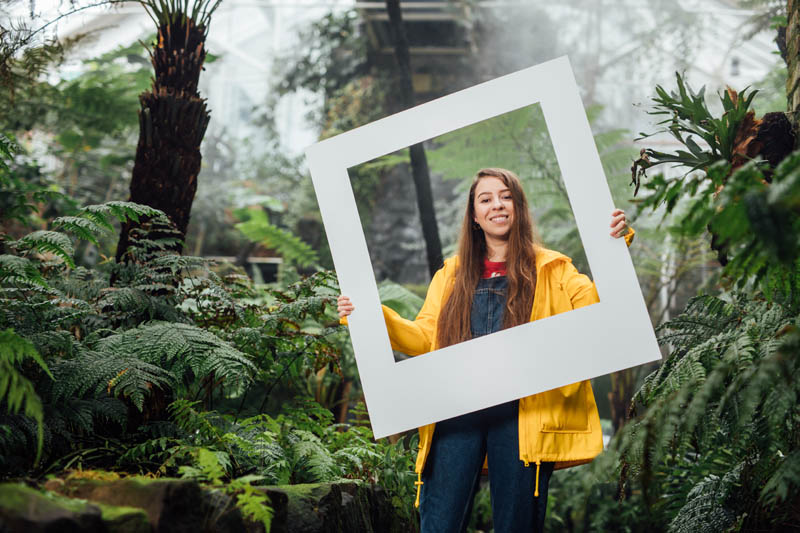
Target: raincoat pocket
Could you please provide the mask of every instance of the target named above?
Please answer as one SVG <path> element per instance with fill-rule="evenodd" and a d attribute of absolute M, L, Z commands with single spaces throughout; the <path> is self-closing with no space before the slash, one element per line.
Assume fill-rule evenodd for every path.
<path fill-rule="evenodd" d="M 541 431 L 555 433 L 587 433 L 592 432 L 589 423 L 589 407 L 587 401 L 587 394 L 591 394 L 588 381 L 583 381 L 548 391 L 539 394 L 541 421 Z"/>

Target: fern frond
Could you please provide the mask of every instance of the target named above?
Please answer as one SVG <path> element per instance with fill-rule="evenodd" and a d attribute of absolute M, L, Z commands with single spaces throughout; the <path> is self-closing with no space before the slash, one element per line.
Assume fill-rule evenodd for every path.
<path fill-rule="evenodd" d="M 689 492 L 686 504 L 682 507 L 670 524 L 668 531 L 672 533 L 715 533 L 728 530 L 735 520 L 736 514 L 722 504 L 726 495 L 726 484 L 719 476 L 711 474 L 695 485 L 693 489 Z M 727 480 L 727 488 L 732 484 L 732 480 Z"/>
<path fill-rule="evenodd" d="M 152 318 L 155 305 L 152 297 L 138 288 L 130 287 L 110 287 L 102 291 L 102 295 L 97 303 L 99 309 L 106 313 L 126 313 L 140 315 L 148 315 L 148 318 Z"/>
<path fill-rule="evenodd" d="M 29 335 L 28 337 L 35 347 L 38 352 L 47 355 L 57 354 L 61 356 L 69 357 L 77 353 L 79 346 L 75 338 L 69 331 L 59 330 L 50 330 L 48 331 L 40 331 Z M 57 328 L 57 323 L 52 325 Z"/>
<path fill-rule="evenodd" d="M 73 397 L 81 398 L 88 394 L 100 397 L 103 393 L 128 398 L 141 412 L 145 398 L 151 394 L 154 388 L 168 389 L 173 387 L 175 382 L 174 377 L 169 371 L 143 361 L 129 354 L 109 352 L 86 351 L 74 358 L 57 362 L 52 369 L 57 379 L 52 392 L 54 400 L 58 402 Z"/>
<path fill-rule="evenodd" d="M 83 207 L 80 211 L 81 215 L 92 221 L 96 224 L 111 230 L 110 217 L 114 217 L 121 222 L 125 222 L 129 220 L 138 222 L 141 217 L 152 217 L 165 216 L 163 212 L 149 206 L 132 202 L 118 201 L 110 201 L 102 204 L 91 205 Z"/>
<path fill-rule="evenodd" d="M 171 403 L 168 407 L 171 417 L 175 424 L 183 431 L 188 434 L 198 434 L 207 443 L 214 443 L 219 442 L 221 438 L 221 434 L 210 420 L 209 413 L 201 413 L 194 408 L 202 402 L 196 401 L 189 401 L 182 398 Z"/>
<path fill-rule="evenodd" d="M 186 383 L 190 383 L 196 378 L 204 377 L 214 373 L 216 378 L 228 381 L 248 381 L 255 367 L 247 357 L 229 344 L 210 332 L 188 324 L 157 322 L 152 322 L 133 329 L 112 335 L 98 342 L 97 349 L 110 354 L 124 354 L 170 370 L 177 376 L 182 376 Z"/>
<path fill-rule="evenodd" d="M 0 360 L 4 361 L 10 364 L 20 363 L 27 359 L 31 359 L 52 379 L 54 379 L 53 375 L 45 362 L 30 342 L 17 335 L 13 330 L 8 329 L 4 331 L 0 331 Z"/>
<path fill-rule="evenodd" d="M 12 246 L 26 250 L 36 250 L 42 252 L 51 253 L 59 257 L 72 269 L 75 265 L 72 256 L 75 252 L 71 239 L 62 233 L 45 230 L 37 230 L 12 243 Z"/>
<path fill-rule="evenodd" d="M 166 254 L 154 258 L 150 263 L 151 267 L 158 269 L 163 268 L 168 268 L 174 274 L 183 270 L 191 272 L 196 271 L 201 271 L 205 274 L 218 279 L 214 273 L 210 271 L 208 267 L 211 261 L 205 258 L 201 257 L 172 254 Z"/>
<path fill-rule="evenodd" d="M 105 232 L 105 228 L 100 226 L 90 219 L 76 216 L 64 216 L 53 219 L 53 225 L 76 236 L 77 238 L 91 242 L 98 246 L 97 236 Z"/>
<path fill-rule="evenodd" d="M 260 243 L 267 247 L 275 250 L 288 261 L 303 267 L 310 266 L 318 261 L 317 255 L 313 248 L 296 236 L 270 223 L 264 210 L 260 208 L 253 208 L 246 211 L 248 218 L 244 221 L 236 224 L 235 227 L 246 237 L 251 241 Z"/>
<path fill-rule="evenodd" d="M 0 331 L 0 403 L 5 403 L 7 412 L 14 414 L 21 412 L 36 421 L 37 427 L 37 449 L 34 464 L 38 463 L 41 456 L 43 441 L 43 410 L 41 400 L 36 392 L 32 383 L 17 369 L 16 365 L 28 359 L 32 360 L 52 379 L 53 375 L 44 361 L 31 343 L 15 334 L 13 330 Z"/>
<path fill-rule="evenodd" d="M 302 430 L 293 430 L 289 438 L 291 449 L 290 455 L 294 458 L 297 470 L 304 471 L 309 475 L 312 482 L 319 482 L 330 481 L 342 476 L 329 451 L 322 444 L 319 437 L 308 431 Z"/>
<path fill-rule="evenodd" d="M 2 254 L 0 257 L 0 283 L 10 282 L 35 284 L 44 287 L 48 287 L 47 283 L 36 266 L 30 260 L 26 258 L 8 254 Z"/>

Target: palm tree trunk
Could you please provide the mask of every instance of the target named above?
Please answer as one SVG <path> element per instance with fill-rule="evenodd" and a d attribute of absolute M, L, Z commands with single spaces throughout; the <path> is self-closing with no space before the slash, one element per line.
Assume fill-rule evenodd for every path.
<path fill-rule="evenodd" d="M 181 0 L 151 1 L 142 3 L 158 27 L 158 40 L 150 56 L 155 72 L 152 89 L 140 95 L 140 133 L 130 187 L 130 201 L 151 206 L 164 211 L 184 239 L 187 230 L 201 163 L 200 146 L 210 118 L 205 101 L 200 97 L 197 88 L 206 53 L 204 46 L 210 17 L 219 2 L 209 5 L 210 0 L 197 0 L 187 7 Z M 117 261 L 123 260 L 130 244 L 130 232 L 140 227 L 148 221 L 128 222 L 122 228 L 116 254 Z M 182 252 L 183 242 L 173 246 L 173 251 Z"/>
<path fill-rule="evenodd" d="M 787 5 L 787 11 L 788 23 L 785 32 L 786 61 L 788 66 L 788 73 L 786 90 L 787 94 L 788 108 L 789 113 L 795 128 L 800 124 L 800 0 L 788 0 Z M 795 136 L 795 147 L 797 147 L 800 136 Z"/>

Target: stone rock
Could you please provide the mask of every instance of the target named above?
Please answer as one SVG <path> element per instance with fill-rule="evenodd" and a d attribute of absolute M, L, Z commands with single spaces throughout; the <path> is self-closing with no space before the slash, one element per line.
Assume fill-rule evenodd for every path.
<path fill-rule="evenodd" d="M 47 495 L 21 484 L 8 483 L 0 485 L 0 533 L 14 533 L 18 532 L 33 533 L 44 532 L 48 533 L 95 532 L 103 532 L 108 531 L 102 521 L 100 508 L 83 501 L 73 500 L 52 495 Z"/>
<path fill-rule="evenodd" d="M 144 511 L 152 530 L 179 533 L 197 533 L 203 530 L 205 518 L 202 489 L 195 481 L 167 479 L 127 478 L 122 480 L 107 481 L 88 479 L 68 479 L 60 490 L 63 495 L 84 499 L 113 506 L 123 506 L 137 508 Z"/>
<path fill-rule="evenodd" d="M 100 503 L 98 505 L 101 511 L 101 517 L 106 528 L 109 533 L 151 533 L 153 529 L 150 523 L 147 513 L 142 509 L 125 506 L 113 506 Z"/>
<path fill-rule="evenodd" d="M 344 480 L 339 482 L 268 487 L 266 490 L 275 513 L 272 523 L 271 533 L 335 533 L 347 531 L 369 533 L 403 533 L 417 531 L 416 525 L 400 522 L 386 493 L 380 488 L 356 481 Z M 284 495 L 287 500 L 287 506 L 283 509 L 277 498 L 278 495 Z"/>
<path fill-rule="evenodd" d="M 125 533 L 166 532 L 233 532 L 264 533 L 263 525 L 244 518 L 235 504 L 235 498 L 218 488 L 203 488 L 192 480 L 131 478 L 116 480 L 80 479 L 74 478 L 56 482 L 51 480 L 46 486 L 64 496 L 88 500 L 94 504 L 79 503 L 94 510 L 97 519 L 102 518 L 96 529 L 80 528 L 62 531 L 105 531 Z M 371 533 L 414 533 L 418 526 L 399 521 L 389 497 L 383 489 L 359 481 L 342 480 L 330 483 L 277 486 L 258 488 L 266 492 L 273 512 L 271 533 L 331 533 L 348 532 Z"/>

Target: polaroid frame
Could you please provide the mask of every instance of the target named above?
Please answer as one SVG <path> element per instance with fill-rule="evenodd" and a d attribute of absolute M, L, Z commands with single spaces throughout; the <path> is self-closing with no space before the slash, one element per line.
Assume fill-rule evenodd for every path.
<path fill-rule="evenodd" d="M 610 238 L 610 215 L 614 207 L 591 131 L 568 58 L 563 56 L 415 107 L 309 146 L 306 155 L 342 293 L 348 295 L 356 306 L 348 321 L 357 363 L 375 439 L 399 432 L 662 358 L 624 239 Z M 368 251 L 347 169 L 383 155 L 534 103 L 540 103 L 601 302 L 395 363 Z"/>

